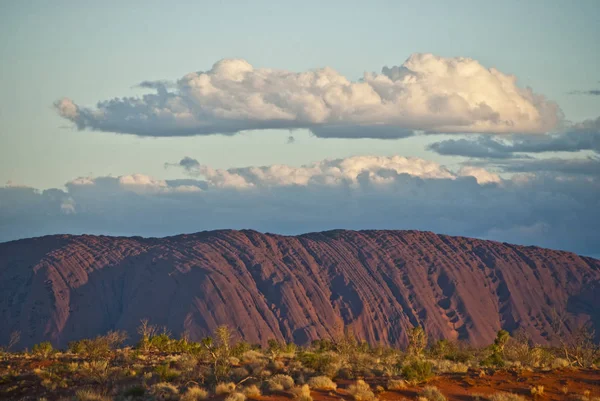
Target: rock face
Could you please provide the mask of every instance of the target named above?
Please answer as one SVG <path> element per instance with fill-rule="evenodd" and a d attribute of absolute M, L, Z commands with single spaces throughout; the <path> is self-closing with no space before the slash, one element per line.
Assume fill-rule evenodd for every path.
<path fill-rule="evenodd" d="M 465 340 L 477 345 L 489 344 L 499 329 L 525 329 L 538 342 L 549 341 L 554 311 L 565 313 L 571 328 L 588 321 L 599 326 L 600 261 L 565 252 L 415 231 L 333 231 L 295 236 L 281 236 L 248 231 L 225 230 L 160 238 L 55 235 L 0 244 L 0 343 L 6 343 L 12 331 L 20 330 L 22 348 L 47 339 L 62 347 L 72 340 L 102 334 L 112 329 L 126 330 L 134 340 L 140 320 L 146 317 L 154 324 L 168 327 L 175 336 L 186 330 L 195 339 L 208 335 L 219 325 L 226 324 L 241 338 L 253 343 L 264 343 L 273 338 L 305 343 L 317 338 L 330 337 L 342 324 L 351 328 L 358 337 L 372 343 L 405 344 L 407 328 L 422 324 L 431 337 Z"/>

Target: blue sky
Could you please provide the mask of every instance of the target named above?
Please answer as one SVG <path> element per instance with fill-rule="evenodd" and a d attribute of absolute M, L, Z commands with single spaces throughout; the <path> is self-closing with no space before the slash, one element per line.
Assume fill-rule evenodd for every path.
<path fill-rule="evenodd" d="M 426 156 L 421 139 L 389 142 L 374 140 L 320 140 L 298 131 L 295 146 L 286 146 L 286 141 L 274 133 L 254 132 L 234 138 L 220 136 L 152 139 L 75 131 L 51 109 L 53 101 L 66 95 L 85 105 L 94 105 L 98 100 L 141 93 L 132 87 L 143 80 L 176 79 L 191 71 L 208 70 L 217 60 L 228 57 L 244 58 L 256 66 L 302 71 L 329 65 L 350 79 L 360 78 L 364 71 L 380 71 L 382 66 L 400 65 L 412 52 L 429 52 L 443 56 L 470 56 L 483 64 L 517 76 L 522 86 L 529 86 L 559 103 L 567 118 L 576 121 L 600 115 L 600 97 L 568 95 L 570 91 L 598 87 L 600 54 L 597 50 L 600 8 L 595 0 L 574 3 L 566 1 L 455 1 L 450 8 L 445 1 L 411 2 L 394 1 L 364 2 L 342 1 L 267 2 L 107 1 L 37 1 L 3 2 L 0 6 L 0 86 L 0 183 L 8 180 L 41 188 L 60 186 L 77 175 L 127 174 L 139 171 L 166 178 L 175 173 L 163 169 L 162 163 L 189 154 L 215 167 L 224 167 L 279 163 L 298 165 L 330 157 L 340 157 L 360 153 Z M 431 154 L 431 159 L 452 163 Z"/>
<path fill-rule="evenodd" d="M 207 2 L 169 1 L 0 1 L 0 183 L 11 182 L 0 195 L 0 240 L 57 232 L 161 235 L 214 227 L 244 227 L 286 232 L 331 228 L 346 224 L 348 228 L 418 228 L 565 248 L 592 254 L 600 253 L 597 233 L 580 248 L 559 236 L 546 242 L 549 230 L 577 230 L 577 221 L 600 222 L 597 213 L 590 215 L 598 192 L 598 118 L 600 114 L 600 96 L 583 93 L 600 88 L 598 41 L 600 37 L 600 8 L 596 0 L 564 1 L 423 1 L 303 1 Z M 254 129 L 231 135 L 176 136 L 178 124 L 168 125 L 175 117 L 169 115 L 163 132 L 153 132 L 152 137 L 132 134 L 138 129 L 119 113 L 131 106 L 130 100 L 118 100 L 115 111 L 95 107 L 99 101 L 154 93 L 136 86 L 143 81 L 177 81 L 191 72 L 208 71 L 221 59 L 244 59 L 263 75 L 266 68 L 297 73 L 329 67 L 356 84 L 366 71 L 382 75 L 382 68 L 402 65 L 412 54 L 433 53 L 436 65 L 450 66 L 462 57 L 475 60 L 474 68 L 480 68 L 485 80 L 496 80 L 487 68 L 516 76 L 519 90 L 531 87 L 534 94 L 546 96 L 540 104 L 509 98 L 513 85 L 500 97 L 480 81 L 460 81 L 460 74 L 430 87 L 425 84 L 438 78 L 434 70 L 420 89 L 437 91 L 429 101 L 451 92 L 469 99 L 486 99 L 493 110 L 470 108 L 464 118 L 485 113 L 515 128 L 500 135 L 478 125 L 478 121 L 464 122 L 465 136 L 446 121 L 434 121 L 409 109 L 410 121 L 399 121 L 380 104 L 375 109 L 384 126 L 399 130 L 433 130 L 437 135 L 416 135 L 394 140 L 323 138 L 308 129 L 316 119 L 297 117 L 283 129 Z M 202 199 L 148 199 L 177 187 L 181 191 L 230 187 L 233 183 L 253 187 L 261 197 L 273 193 L 277 210 L 288 207 L 290 193 L 272 185 L 298 185 L 299 174 L 327 183 L 342 176 L 360 186 L 360 173 L 368 172 L 374 182 L 387 182 L 390 169 L 395 174 L 408 174 L 417 178 L 460 181 L 464 177 L 476 177 L 478 185 L 502 187 L 502 196 L 471 187 L 437 185 L 434 197 L 468 193 L 453 200 L 461 204 L 499 198 L 506 199 L 487 226 L 481 226 L 474 220 L 463 229 L 436 223 L 402 222 L 356 210 L 372 203 L 411 202 L 409 193 L 361 198 L 346 211 L 349 217 L 306 226 L 291 218 L 278 225 L 265 224 L 266 215 L 256 220 L 226 218 L 202 225 L 175 224 L 164 230 L 131 221 L 129 229 L 98 223 L 113 206 L 125 213 L 136 203 L 114 188 L 146 188 L 133 191 L 148 212 L 164 219 L 175 203 L 191 214 L 199 211 L 180 206 L 212 201 Z M 560 121 L 529 126 L 510 120 L 523 106 L 545 111 Z M 532 200 L 527 207 L 545 212 L 540 216 L 515 215 L 514 226 L 499 227 L 502 216 Z M 279 165 L 288 165 L 288 170 L 271 169 L 267 178 L 232 168 Z M 303 207 L 333 195 L 325 190 L 306 187 Z M 52 221 L 26 219 L 28 201 L 38 206 Z M 450 153 L 430 150 L 429 144 L 453 141 Z M 182 87 L 169 86 L 170 96 L 189 103 Z M 82 183 L 103 189 L 92 197 L 75 188 Z M 54 103 L 65 98 L 77 114 L 57 110 Z M 281 93 L 282 102 L 294 103 L 297 86 Z M 415 57 L 410 63 L 425 72 L 431 59 Z M 204 103 L 198 110 L 216 116 L 222 109 Z M 346 107 L 337 118 L 345 124 L 356 114 Z M 360 130 L 375 120 L 369 117 L 350 126 Z M 446 99 L 440 107 L 454 110 L 463 106 Z M 341 167 L 320 161 L 338 158 L 349 161 Z M 571 180 L 580 180 L 581 187 L 566 186 L 563 174 Z M 220 103 L 240 93 L 225 89 Z M 248 203 L 229 206 L 240 213 L 248 211 Z M 535 175 L 526 191 L 521 185 L 525 176 Z M 107 115 L 111 118 L 115 133 L 102 124 Z M 564 221 L 552 220 L 549 215 L 564 211 Z M 222 192 L 212 200 L 218 204 L 231 193 Z M 178 164 L 186 155 L 195 161 L 193 165 Z M 466 210 L 451 209 L 457 222 Z M 257 94 L 269 99 L 281 95 L 273 92 Z M 298 111 L 291 106 L 281 106 L 278 112 Z M 309 172 L 296 168 L 306 165 L 318 165 Z M 520 136 L 533 132 L 534 144 Z M 30 227 L 15 234 L 7 234 L 16 227 Z M 215 120 L 218 129 L 232 120 Z M 495 158 L 480 157 L 494 148 Z M 548 196 L 560 203 L 547 205 Z M 419 158 L 409 162 L 394 157 Z M 352 156 L 370 156 L 369 162 Z M 236 82 L 221 80 L 228 87 Z M 95 209 L 93 217 L 83 214 Z M 144 104 L 146 114 L 152 105 Z"/>

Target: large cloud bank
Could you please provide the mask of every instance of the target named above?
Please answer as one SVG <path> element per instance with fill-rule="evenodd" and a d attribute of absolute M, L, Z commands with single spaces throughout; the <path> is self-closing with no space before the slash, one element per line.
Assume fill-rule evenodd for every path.
<path fill-rule="evenodd" d="M 283 70 L 256 68 L 246 61 L 239 59 L 225 59 L 218 62 L 208 71 L 190 73 L 175 82 L 145 82 L 139 85 L 155 92 L 139 97 L 125 97 L 99 102 L 95 108 L 81 106 L 66 98 L 56 102 L 55 106 L 61 116 L 73 122 L 77 128 L 145 136 L 180 136 L 216 134 L 233 134 L 243 130 L 283 128 L 287 129 L 308 128 L 319 137 L 372 138 L 398 138 L 411 135 L 413 131 L 479 133 L 541 133 L 553 130 L 561 123 L 563 116 L 557 105 L 531 90 L 517 85 L 516 77 L 481 65 L 478 61 L 468 58 L 446 58 L 428 54 L 413 54 L 400 66 L 384 67 L 381 73 L 365 73 L 362 79 L 354 82 L 328 67 L 299 73 Z"/>
<path fill-rule="evenodd" d="M 177 180 L 164 181 L 139 174 L 116 177 L 84 177 L 71 180 L 65 188 L 41 191 L 12 185 L 0 189 L 0 241 L 53 233 L 95 233 L 99 234 L 159 236 L 222 228 L 251 228 L 264 231 L 288 234 L 337 228 L 358 229 L 417 229 L 457 235 L 462 235 L 571 250 L 582 254 L 600 255 L 600 180 L 598 174 L 570 175 L 548 172 L 518 173 L 506 179 L 480 167 L 468 166 L 456 172 L 432 162 L 416 158 L 362 156 L 344 159 L 323 161 L 302 167 L 280 165 L 219 170 L 208 167 L 191 158 L 182 159 L 177 165 L 188 176 Z"/>

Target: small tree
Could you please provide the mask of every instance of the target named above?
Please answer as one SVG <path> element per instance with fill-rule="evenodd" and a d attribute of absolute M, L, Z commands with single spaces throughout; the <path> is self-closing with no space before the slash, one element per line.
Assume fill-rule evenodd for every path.
<path fill-rule="evenodd" d="M 213 369 L 213 373 L 216 383 L 228 375 L 230 368 L 229 359 L 231 355 L 231 332 L 227 326 L 219 326 L 215 331 L 216 342 L 212 337 L 207 337 L 202 340 L 202 344 L 206 349 L 212 360 Z"/>
<path fill-rule="evenodd" d="M 489 347 L 491 354 L 481 362 L 482 365 L 487 366 L 494 366 L 501 367 L 505 365 L 504 358 L 504 349 L 507 343 L 510 339 L 510 334 L 505 330 L 501 330 L 497 332 L 497 336 L 493 344 Z"/>
<path fill-rule="evenodd" d="M 565 359 L 572 365 L 583 367 L 588 367 L 592 365 L 596 359 L 600 358 L 600 347 L 594 343 L 594 339 L 595 333 L 589 324 L 577 327 L 575 330 L 569 331 L 566 326 L 566 317 L 564 312 L 560 313 L 553 309 L 552 324 L 555 335 L 555 338 L 559 344 Z"/>
<path fill-rule="evenodd" d="M 137 331 L 141 338 L 138 347 L 145 352 L 149 351 L 150 346 L 150 342 L 151 338 L 155 336 L 158 332 L 158 327 L 154 325 L 150 325 L 148 319 L 142 319 L 139 326 Z"/>
<path fill-rule="evenodd" d="M 418 327 L 413 327 L 408 336 L 409 343 L 407 351 L 410 357 L 421 358 L 427 345 L 427 336 L 424 330 L 421 326 L 416 326 Z"/>

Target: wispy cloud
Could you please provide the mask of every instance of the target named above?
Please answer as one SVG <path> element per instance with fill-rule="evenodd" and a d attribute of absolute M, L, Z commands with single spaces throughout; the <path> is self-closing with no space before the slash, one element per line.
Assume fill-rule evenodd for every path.
<path fill-rule="evenodd" d="M 513 135 L 501 139 L 488 136 L 480 136 L 473 138 L 450 139 L 429 144 L 428 149 L 442 155 L 494 159 L 528 158 L 527 153 L 566 152 L 592 151 L 600 154 L 600 117 L 593 120 L 587 120 L 570 126 L 567 132 L 559 134 L 533 135 Z"/>

